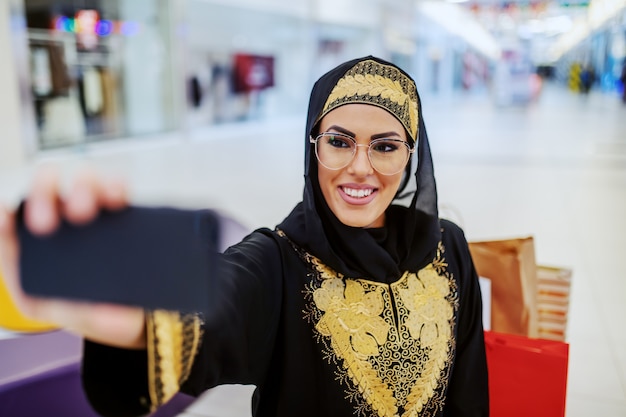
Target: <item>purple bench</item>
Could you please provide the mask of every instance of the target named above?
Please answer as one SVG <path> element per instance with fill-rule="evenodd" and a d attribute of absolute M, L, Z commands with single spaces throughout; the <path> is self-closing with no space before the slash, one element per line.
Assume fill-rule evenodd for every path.
<path fill-rule="evenodd" d="M 0 416 L 21 417 L 55 416 L 72 417 L 99 417 L 89 404 L 82 390 L 80 371 L 80 359 L 82 342 L 79 338 L 62 330 L 48 333 L 28 335 L 0 341 Z M 177 415 L 191 404 L 196 399 L 183 394 L 179 394 L 155 413 L 152 417 L 168 417 Z"/>
<path fill-rule="evenodd" d="M 81 339 L 61 330 L 47 333 L 26 335 L 0 341 L 0 416 L 31 417 L 48 415 L 94 417 L 98 416 L 91 408 L 83 394 L 80 378 Z"/>

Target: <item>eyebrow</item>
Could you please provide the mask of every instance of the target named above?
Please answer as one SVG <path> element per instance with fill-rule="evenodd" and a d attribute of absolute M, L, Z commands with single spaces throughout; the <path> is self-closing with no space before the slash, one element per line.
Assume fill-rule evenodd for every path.
<path fill-rule="evenodd" d="M 332 125 L 326 130 L 335 130 L 346 135 L 350 136 L 354 138 L 356 137 L 356 134 L 340 126 L 336 125 Z M 380 133 L 372 135 L 370 138 L 372 140 L 380 138 L 386 138 L 392 136 L 402 137 L 401 136 L 401 135 L 394 131 L 390 131 L 388 132 Z"/>

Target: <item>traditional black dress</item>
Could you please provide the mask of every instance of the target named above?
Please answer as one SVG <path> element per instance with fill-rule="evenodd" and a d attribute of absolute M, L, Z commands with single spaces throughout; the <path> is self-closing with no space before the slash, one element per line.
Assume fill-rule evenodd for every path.
<path fill-rule="evenodd" d="M 371 56 L 344 63 L 321 78 L 312 90 L 306 135 L 304 199 L 275 230 L 259 229 L 226 251 L 221 258 L 221 273 L 211 278 L 216 302 L 213 309 L 202 317 L 162 311 L 149 312 L 147 325 L 148 343 L 147 351 L 131 351 L 85 342 L 83 383 L 94 406 L 105 415 L 136 415 L 148 412 L 180 390 L 196 395 L 215 385 L 236 383 L 257 385 L 252 406 L 254 416 L 488 416 L 488 391 L 479 284 L 462 230 L 453 224 L 438 218 L 436 190 L 428 140 L 414 83 L 406 73 L 389 63 Z M 348 227 L 339 222 L 324 202 L 317 179 L 317 162 L 307 142 L 322 116 L 338 106 L 354 102 L 376 105 L 385 109 L 401 120 L 413 145 L 418 146 L 415 176 L 411 180 L 410 163 L 396 203 L 387 209 L 384 228 L 370 229 Z M 406 193 L 412 200 L 404 206 L 400 193 L 408 186 L 416 190 Z"/>

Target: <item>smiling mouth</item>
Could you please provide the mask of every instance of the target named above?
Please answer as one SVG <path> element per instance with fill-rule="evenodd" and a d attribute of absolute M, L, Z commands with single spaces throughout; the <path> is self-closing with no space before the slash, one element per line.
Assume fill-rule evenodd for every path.
<path fill-rule="evenodd" d="M 343 192 L 347 195 L 353 198 L 364 198 L 370 196 L 374 191 L 375 190 L 371 188 L 363 189 L 354 189 L 346 187 L 342 187 Z"/>

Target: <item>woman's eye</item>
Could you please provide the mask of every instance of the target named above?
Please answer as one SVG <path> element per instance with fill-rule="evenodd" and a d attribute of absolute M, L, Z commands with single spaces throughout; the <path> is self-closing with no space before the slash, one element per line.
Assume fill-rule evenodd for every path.
<path fill-rule="evenodd" d="M 383 141 L 372 144 L 372 149 L 377 152 L 386 153 L 393 152 L 397 150 L 398 150 L 398 144 L 393 141 Z"/>
<path fill-rule="evenodd" d="M 327 139 L 327 143 L 332 146 L 338 148 L 349 148 L 350 146 L 349 139 L 342 138 L 337 136 L 328 136 Z"/>

